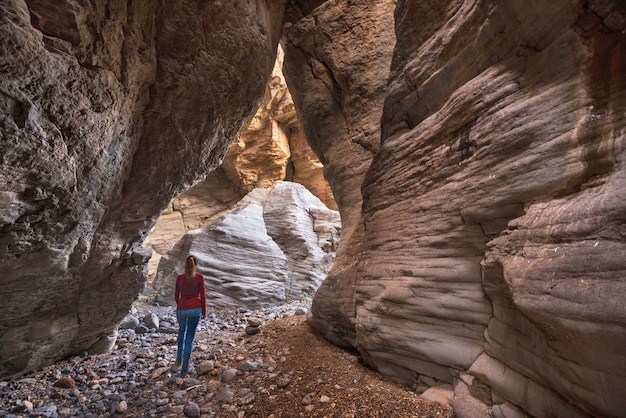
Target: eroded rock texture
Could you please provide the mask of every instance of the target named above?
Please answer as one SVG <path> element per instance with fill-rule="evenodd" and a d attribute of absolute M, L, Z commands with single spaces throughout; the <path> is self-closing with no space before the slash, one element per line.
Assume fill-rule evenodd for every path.
<path fill-rule="evenodd" d="M 29 0 L 13 0 L 0 2 L 0 86 L 1 130 L 0 299 L 0 376 L 11 376 L 77 352 L 100 352 L 112 346 L 115 329 L 143 285 L 149 254 L 140 245 L 158 215 L 173 197 L 218 165 L 247 117 L 255 112 L 274 63 L 284 6 L 281 1 L 175 2 L 142 2 L 108 1 L 84 2 Z"/>
<path fill-rule="evenodd" d="M 361 187 L 366 172 L 380 144 L 380 121 L 395 38 L 393 28 L 395 0 L 377 1 L 350 1 L 327 2 L 292 23 L 287 23 L 284 30 L 285 54 L 284 72 L 300 115 L 309 143 L 324 165 L 325 174 L 332 188 L 342 218 L 342 237 L 337 254 L 337 261 L 323 287 L 319 289 L 315 308 L 322 312 L 314 318 L 320 322 L 318 328 L 332 331 L 326 333 L 327 337 L 338 344 L 354 345 L 353 320 L 355 316 L 354 294 L 355 268 L 363 229 L 359 222 L 362 202 Z M 298 16 L 298 9 L 288 8 L 286 17 Z"/>
<path fill-rule="evenodd" d="M 423 2 L 400 0 L 395 11 L 396 43 L 382 118 L 382 141 L 363 182 L 363 213 L 355 226 L 349 252 L 340 257 L 315 298 L 310 322 L 335 342 L 357 347 L 369 364 L 392 378 L 421 388 L 450 382 L 455 388 L 454 408 L 459 417 L 492 412 L 496 416 L 620 416 L 626 409 L 626 401 L 621 394 L 626 384 L 626 313 L 623 302 L 626 292 L 626 171 L 624 167 L 626 123 L 626 11 L 622 1 L 455 1 Z M 341 79 L 331 64 L 347 56 L 339 35 L 313 36 L 333 30 L 342 14 L 346 22 L 359 12 L 368 16 L 381 9 L 366 2 L 338 2 L 319 9 L 289 28 L 294 45 L 311 45 L 301 40 L 315 39 L 315 48 L 300 48 L 301 74 L 286 72 L 291 87 L 291 76 L 332 87 L 317 112 L 307 107 L 305 126 L 313 148 L 326 150 L 340 142 L 342 132 L 359 130 L 358 107 L 341 95 Z M 313 124 L 336 133 L 334 142 L 326 142 L 307 131 Z M 350 92 L 373 90 L 372 79 L 361 78 Z M 369 56 L 367 47 L 361 56 L 366 68 L 374 68 L 380 56 Z M 341 205 L 353 203 L 335 190 L 342 214 L 352 211 Z M 358 155 L 354 164 L 334 166 L 342 173 L 365 161 Z M 341 177 L 330 167 L 331 185 Z M 288 50 L 286 68 L 294 69 Z M 347 112 L 354 112 L 351 119 L 341 117 Z"/>
<path fill-rule="evenodd" d="M 279 47 L 275 64 L 261 104 L 255 115 L 244 127 L 228 151 L 221 165 L 209 174 L 205 179 L 173 199 L 150 232 L 143 246 L 154 251 L 149 263 L 149 283 L 154 279 L 161 256 L 168 253 L 187 231 L 202 228 L 218 216 L 233 207 L 248 193 L 257 187 L 268 188 L 278 181 L 288 180 L 302 184 L 331 209 L 337 209 L 330 187 L 323 175 L 323 166 L 308 144 L 282 73 L 284 54 Z"/>
<path fill-rule="evenodd" d="M 323 164 L 345 224 L 336 263 L 314 299 L 311 323 L 336 343 L 358 348 L 366 361 L 388 376 L 423 389 L 429 386 L 453 387 L 456 416 L 621 416 L 626 407 L 622 388 L 626 387 L 626 281 L 626 172 L 624 168 L 626 124 L 626 9 L 621 0 L 444 0 L 440 1 L 290 0 L 285 15 L 285 73 L 309 141 Z M 256 110 L 274 60 L 282 16 L 281 2 L 141 2 L 105 1 L 85 3 L 12 0 L 0 3 L 2 165 L 0 261 L 0 353 L 0 375 L 14 375 L 74 351 L 106 349 L 116 326 L 142 285 L 148 254 L 139 247 L 146 233 L 170 199 L 220 162 L 243 122 Z"/>
<path fill-rule="evenodd" d="M 176 276 L 184 270 L 184 261 L 188 254 L 193 254 L 198 261 L 198 272 L 204 275 L 208 306 L 215 308 L 232 308 L 245 307 L 252 309 L 278 305 L 305 296 L 313 296 L 333 263 L 341 229 L 339 213 L 329 209 L 303 186 L 292 182 L 276 182 L 272 187 L 254 189 L 232 209 L 210 222 L 205 228 L 189 231 L 159 263 L 155 285 L 159 289 L 157 300 L 162 305 L 174 305 L 174 288 Z"/>

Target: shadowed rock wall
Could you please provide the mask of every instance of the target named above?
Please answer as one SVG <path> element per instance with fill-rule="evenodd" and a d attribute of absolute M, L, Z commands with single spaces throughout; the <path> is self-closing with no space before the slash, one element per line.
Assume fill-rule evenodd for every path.
<path fill-rule="evenodd" d="M 376 2 L 328 2 L 287 29 L 286 77 L 302 115 L 312 148 L 321 154 L 341 212 L 352 227 L 352 238 L 343 236 L 336 264 L 314 299 L 310 322 L 336 343 L 358 348 L 367 362 L 388 376 L 421 389 L 436 385 L 452 384 L 456 416 L 620 416 L 626 408 L 626 401 L 620 394 L 626 383 L 626 314 L 622 303 L 626 294 L 626 173 L 624 167 L 626 120 L 626 14 L 622 1 L 460 1 L 422 2 L 400 0 L 395 11 Z M 358 106 L 351 93 L 379 92 L 377 81 L 389 77 L 382 115 L 380 148 L 373 138 L 370 153 L 345 149 L 347 134 L 364 126 L 378 107 Z M 374 42 L 363 48 L 345 48 L 345 38 L 352 44 L 378 32 L 376 25 L 391 18 L 380 13 L 395 13 L 396 42 Z M 346 182 L 355 169 L 372 161 L 363 182 L 362 213 L 356 181 Z M 347 78 L 340 64 L 349 61 L 359 63 Z M 393 48 L 389 75 L 379 65 Z M 358 77 L 360 68 L 367 69 L 369 77 Z M 360 24 L 347 23 L 358 15 Z"/>
<path fill-rule="evenodd" d="M 104 1 L 87 2 L 11 0 L 0 3 L 0 86 L 1 130 L 0 299 L 5 301 L 0 308 L 0 376 L 9 376 L 36 368 L 69 354 L 85 351 L 98 352 L 106 350 L 114 343 L 114 331 L 143 286 L 149 252 L 140 247 L 146 234 L 170 199 L 220 163 L 231 141 L 235 138 L 245 119 L 255 113 L 274 63 L 284 6 L 280 1 L 245 0 L 216 3 Z"/>

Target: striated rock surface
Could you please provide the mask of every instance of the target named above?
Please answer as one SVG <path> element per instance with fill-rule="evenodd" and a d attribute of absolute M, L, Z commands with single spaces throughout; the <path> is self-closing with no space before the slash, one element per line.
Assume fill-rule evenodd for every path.
<path fill-rule="evenodd" d="M 285 54 L 284 72 L 305 129 L 307 140 L 323 164 L 326 177 L 330 184 L 342 216 L 344 239 L 352 234 L 360 214 L 361 197 L 360 188 L 365 173 L 380 144 L 380 120 L 395 37 L 392 29 L 395 0 L 371 2 L 360 0 L 352 1 L 325 2 L 293 24 L 288 22 L 284 30 Z M 285 13 L 289 17 L 302 11 L 292 7 Z M 303 11 L 313 2 L 299 2 Z"/>
<path fill-rule="evenodd" d="M 149 251 L 140 248 L 144 237 L 172 198 L 218 165 L 247 117 L 255 112 L 274 63 L 283 13 L 283 2 L 247 1 L 213 3 L 181 2 L 124 2 L 103 0 L 91 2 L 7 0 L 0 3 L 0 185 L 0 300 L 0 376 L 14 376 L 76 352 L 105 352 L 114 342 L 115 330 L 144 284 Z"/>
<path fill-rule="evenodd" d="M 626 386 L 625 213 L 626 6 L 619 0 L 453 0 L 428 2 L 344 0 L 329 1 L 141 2 L 92 1 L 88 3 L 9 0 L 0 3 L 0 300 L 0 376 L 14 376 L 73 353 L 106 351 L 113 344 L 115 330 L 143 285 L 149 252 L 140 246 L 156 218 L 180 192 L 195 183 L 223 160 L 228 146 L 257 109 L 271 71 L 284 12 L 285 73 L 307 137 L 323 165 L 342 217 L 344 232 L 335 263 L 312 303 L 310 323 L 338 344 L 356 347 L 368 363 L 390 377 L 424 391 L 428 387 L 453 388 L 452 404 L 459 416 L 622 416 L 626 406 L 621 389 Z M 227 202 L 242 191 L 231 185 L 208 193 L 216 202 Z M 285 254 L 268 259 L 262 273 L 289 262 Z M 265 178 L 240 175 L 252 184 Z M 222 171 L 221 178 L 229 182 L 233 171 Z"/>
<path fill-rule="evenodd" d="M 339 213 L 329 209 L 316 197 L 300 184 L 289 182 L 277 182 L 270 188 L 256 188 L 232 209 L 223 214 L 202 229 L 189 231 L 159 263 L 155 285 L 158 289 L 157 302 L 166 305 L 174 305 L 174 288 L 176 276 L 184 270 L 184 261 L 190 253 L 198 259 L 198 272 L 204 275 L 208 306 L 215 308 L 229 308 L 244 307 L 250 309 L 279 305 L 288 300 L 313 295 L 325 277 L 334 260 L 341 228 Z"/>
<path fill-rule="evenodd" d="M 281 180 L 293 181 L 304 185 L 327 206 L 332 209 L 337 209 L 330 187 L 324 178 L 323 166 L 308 144 L 282 73 L 284 53 L 279 47 L 271 78 L 266 87 L 263 100 L 255 115 L 245 126 L 227 152 L 222 164 L 203 180 L 175 198 L 162 214 L 146 239 L 144 247 L 154 250 L 149 265 L 149 281 L 153 280 L 161 255 L 168 253 L 187 231 L 202 228 L 226 210 L 230 209 L 249 192 L 258 187 L 266 188 Z"/>
<path fill-rule="evenodd" d="M 286 56 L 284 66 L 285 75 L 301 117 L 309 143 L 324 165 L 324 172 L 332 188 L 342 218 L 342 238 L 337 254 L 337 261 L 324 284 L 318 291 L 314 308 L 319 312 L 310 320 L 321 322 L 316 327 L 329 331 L 324 334 L 335 343 L 343 345 L 354 345 L 353 339 L 347 342 L 354 326 L 352 320 L 355 316 L 354 292 L 357 275 L 355 262 L 362 236 L 362 226 L 359 222 L 362 202 L 361 187 L 365 174 L 380 144 L 380 122 L 395 39 L 393 28 L 395 0 L 375 1 L 359 0 L 328 2 L 314 9 L 288 7 L 286 17 L 294 19 L 285 25 L 284 34 Z"/>
<path fill-rule="evenodd" d="M 367 362 L 388 376 L 421 389 L 451 383 L 456 391 L 453 405 L 459 416 L 526 414 L 533 416 L 622 416 L 626 403 L 621 393 L 626 383 L 626 314 L 622 302 L 626 294 L 626 171 L 624 167 L 626 131 L 626 11 L 622 1 L 575 2 L 479 1 L 416 2 L 400 0 L 395 11 L 396 43 L 381 122 L 382 142 L 363 181 L 363 215 L 354 229 L 360 236 L 342 244 L 352 249 L 341 255 L 313 301 L 311 323 L 336 343 L 357 347 Z M 344 57 L 336 37 L 317 38 L 316 50 L 307 50 L 305 61 L 314 69 L 326 50 Z M 333 28 L 334 22 L 324 22 L 314 11 L 316 18 L 305 17 L 289 29 L 321 26 Z M 304 127 L 319 125 L 330 126 L 328 114 L 318 111 Z M 347 7 L 374 8 L 352 2 L 328 4 L 339 17 Z M 344 102 L 330 100 L 323 109 L 346 109 Z M 346 201 L 334 190 L 343 215 Z M 372 88 L 365 78 L 361 90 Z"/>

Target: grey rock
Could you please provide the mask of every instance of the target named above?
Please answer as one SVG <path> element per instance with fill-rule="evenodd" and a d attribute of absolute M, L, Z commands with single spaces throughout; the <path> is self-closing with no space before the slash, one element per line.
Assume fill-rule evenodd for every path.
<path fill-rule="evenodd" d="M 257 370 L 259 366 L 260 365 L 256 362 L 252 361 L 246 361 L 239 366 L 239 370 L 243 372 L 253 372 Z"/>
<path fill-rule="evenodd" d="M 148 327 L 143 324 L 139 324 L 135 329 L 135 332 L 138 334 L 145 334 L 149 332 L 150 330 Z"/>
<path fill-rule="evenodd" d="M 221 375 L 221 382 L 223 383 L 227 383 L 231 381 L 236 377 L 238 373 L 237 369 L 231 368 L 230 369 L 224 370 Z"/>
<path fill-rule="evenodd" d="M 261 331 L 259 327 L 253 326 L 247 326 L 245 329 L 245 333 L 248 335 L 255 335 L 259 333 Z"/>
<path fill-rule="evenodd" d="M 120 322 L 119 328 L 123 330 L 126 329 L 134 329 L 138 326 L 140 322 L 139 319 L 132 315 L 127 315 L 121 323 Z"/>
<path fill-rule="evenodd" d="M 142 320 L 143 324 L 145 324 L 148 329 L 158 329 L 159 327 L 159 323 L 160 323 L 158 315 L 154 313 L 149 313 L 144 316 Z"/>
<path fill-rule="evenodd" d="M 206 360 L 198 364 L 196 369 L 197 371 L 198 376 L 201 376 L 206 374 L 213 370 L 215 366 L 214 367 L 214 362 L 210 360 Z"/>
<path fill-rule="evenodd" d="M 289 374 L 283 374 L 278 378 L 277 385 L 278 387 L 283 388 L 287 387 L 291 382 L 292 380 L 292 376 Z"/>
<path fill-rule="evenodd" d="M 185 379 L 182 385 L 183 390 L 184 389 L 187 389 L 191 387 L 196 386 L 201 384 L 200 380 L 199 380 L 195 378 L 192 377 Z"/>
<path fill-rule="evenodd" d="M 256 401 L 256 397 L 255 393 L 250 390 L 246 388 L 239 391 L 238 394 L 239 398 L 237 402 L 239 406 L 247 405 Z"/>
<path fill-rule="evenodd" d="M 269 189 L 254 189 L 235 207 L 201 229 L 188 232 L 159 263 L 156 280 L 159 291 L 157 299 L 161 304 L 173 304 L 174 281 L 169 279 L 182 269 L 185 255 L 191 253 L 198 259 L 198 271 L 205 276 L 206 291 L 212 305 L 218 307 L 235 307 L 258 308 L 281 305 L 288 298 L 298 298 L 303 295 L 315 293 L 333 262 L 334 252 L 327 253 L 319 244 L 331 235 L 338 239 L 340 224 L 339 213 L 328 209 L 320 200 L 299 184 L 290 182 L 278 182 Z"/>
<path fill-rule="evenodd" d="M 217 392 L 215 397 L 217 401 L 225 401 L 230 400 L 233 398 L 234 394 L 233 390 L 228 387 L 226 387 L 221 389 Z"/>
<path fill-rule="evenodd" d="M 49 405 L 41 407 L 36 408 L 28 415 L 31 416 L 45 418 L 58 418 L 58 409 L 56 405 L 52 404 L 53 405 Z"/>
<path fill-rule="evenodd" d="M 200 418 L 201 415 L 199 406 L 195 403 L 190 401 L 185 403 L 183 410 L 183 412 L 186 417 L 193 418 Z"/>

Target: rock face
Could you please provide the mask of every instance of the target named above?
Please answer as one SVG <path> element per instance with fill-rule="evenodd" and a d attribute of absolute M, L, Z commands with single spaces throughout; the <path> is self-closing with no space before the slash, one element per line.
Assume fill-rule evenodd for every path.
<path fill-rule="evenodd" d="M 247 117 L 255 112 L 274 64 L 284 7 L 282 3 L 250 0 L 202 4 L 195 2 L 123 2 L 103 0 L 89 3 L 10 0 L 0 3 L 0 130 L 0 205 L 0 300 L 0 376 L 12 376 L 76 352 L 101 352 L 113 346 L 115 329 L 144 284 L 149 253 L 140 246 L 157 217 L 173 197 L 218 165 Z"/>
<path fill-rule="evenodd" d="M 188 232 L 159 263 L 155 285 L 159 290 L 157 300 L 160 304 L 174 305 L 174 288 L 176 276 L 184 270 L 184 262 L 188 254 L 194 255 L 198 261 L 198 272 L 204 275 L 208 306 L 222 308 L 243 307 L 250 309 L 279 305 L 290 299 L 313 295 L 325 277 L 334 260 L 341 228 L 339 213 L 329 209 L 316 197 L 300 184 L 289 182 L 278 182 L 270 188 L 254 190 L 232 209 L 223 214 L 202 229 Z"/>
<path fill-rule="evenodd" d="M 380 144 L 380 122 L 395 39 L 392 29 L 395 0 L 377 1 L 328 2 L 306 14 L 307 8 L 299 20 L 295 18 L 301 10 L 289 7 L 285 16 L 294 18 L 284 26 L 285 58 L 284 71 L 311 147 L 323 162 L 325 172 L 341 214 L 342 224 L 342 238 L 337 254 L 337 260 L 324 285 L 318 290 L 315 307 L 319 312 L 313 319 L 330 340 L 338 344 L 355 346 L 355 341 L 345 342 L 353 334 L 355 313 L 354 297 L 357 256 L 363 231 L 359 222 L 362 204 L 361 187 L 366 172 Z"/>
<path fill-rule="evenodd" d="M 422 390 L 430 386 L 454 389 L 453 405 L 459 416 L 621 416 L 626 407 L 622 388 L 626 386 L 626 243 L 626 115 L 626 7 L 621 0 L 450 0 L 444 1 L 290 0 L 284 15 L 285 73 L 308 140 L 324 165 L 345 226 L 335 265 L 314 299 L 310 322 L 335 343 L 358 348 L 365 360 L 386 375 Z M 0 124 L 0 185 L 0 299 L 0 376 L 12 376 L 75 352 L 105 350 L 132 300 L 142 287 L 149 253 L 140 247 L 146 234 L 170 200 L 222 161 L 228 145 L 257 108 L 273 64 L 283 17 L 281 1 L 198 2 L 57 2 L 12 0 L 0 3 Z"/>
<path fill-rule="evenodd" d="M 455 390 L 454 407 L 460 417 L 484 412 L 499 416 L 621 416 L 626 408 L 621 392 L 626 383 L 626 311 L 622 308 L 626 290 L 626 171 L 624 167 L 626 128 L 626 11 L 622 1 L 587 2 L 467 1 L 420 2 L 399 0 L 395 12 L 395 46 L 381 120 L 381 144 L 364 179 L 361 219 L 351 216 L 354 234 L 341 242 L 342 253 L 313 301 L 311 323 L 338 344 L 357 347 L 367 362 L 388 376 L 422 390 L 429 386 L 452 384 Z M 333 146 L 361 127 L 357 106 L 342 95 L 342 73 L 332 64 L 346 59 L 342 41 L 354 32 L 371 34 L 384 7 L 367 2 L 336 2 L 316 9 L 289 27 L 285 72 L 298 106 L 307 109 L 303 123 L 314 149 L 329 152 L 329 142 L 309 132 L 312 126 L 323 126 L 326 132 L 337 132 Z M 333 95 L 300 96 L 291 77 L 329 86 Z M 347 151 L 328 179 L 332 185 L 365 161 L 362 153 L 350 163 Z M 349 92 L 376 91 L 373 77 L 361 77 Z M 334 189 L 341 212 L 355 214 L 354 201 Z M 361 53 L 364 68 L 375 68 L 380 55 L 370 55 L 369 42 Z M 345 24 L 360 13 L 362 25 Z M 348 30 L 335 31 L 340 20 Z M 317 99 L 317 112 L 308 104 Z"/>
<path fill-rule="evenodd" d="M 150 232 L 143 246 L 154 251 L 149 263 L 149 281 L 153 281 L 161 255 L 168 253 L 187 231 L 202 228 L 226 210 L 230 209 L 248 193 L 257 187 L 268 188 L 278 181 L 287 180 L 303 184 L 327 206 L 332 209 L 337 209 L 330 187 L 323 176 L 323 166 L 308 144 L 282 73 L 284 54 L 279 47 L 272 75 L 267 85 L 262 103 L 253 118 L 245 126 L 227 152 L 222 164 L 208 175 L 205 179 L 173 199 Z"/>

